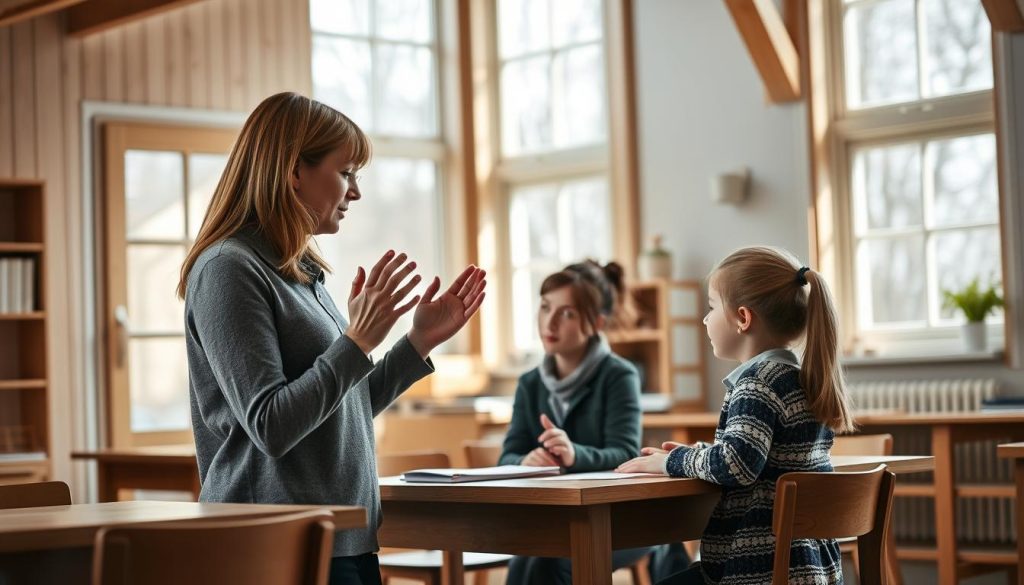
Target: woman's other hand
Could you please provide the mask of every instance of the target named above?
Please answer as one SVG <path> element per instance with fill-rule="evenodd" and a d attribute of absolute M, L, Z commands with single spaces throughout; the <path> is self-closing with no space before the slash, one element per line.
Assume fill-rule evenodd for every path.
<path fill-rule="evenodd" d="M 520 465 L 527 466 L 559 466 L 559 462 L 548 452 L 544 448 L 538 447 L 528 453 L 521 462 Z"/>
<path fill-rule="evenodd" d="M 572 466 L 575 462 L 575 452 L 574 445 L 564 430 L 559 428 L 548 418 L 546 414 L 540 414 L 540 421 L 545 430 L 538 438 L 538 442 L 542 444 L 545 449 L 560 461 L 561 466 L 568 468 Z"/>
<path fill-rule="evenodd" d="M 393 251 L 389 251 L 378 261 L 367 276 L 363 268 L 359 267 L 351 288 L 348 304 L 350 323 L 345 333 L 364 353 L 368 354 L 381 343 L 399 318 L 415 306 L 421 297 L 417 296 L 404 304 L 400 304 L 411 292 L 421 279 L 420 275 L 415 275 L 403 286 L 399 287 L 416 267 L 415 262 L 405 263 L 407 258 L 406 253 L 401 253 L 396 256 Z"/>
<path fill-rule="evenodd" d="M 462 328 L 479 308 L 485 296 L 485 271 L 471 265 L 465 269 L 446 291 L 436 298 L 434 295 L 440 290 L 440 279 L 436 277 L 427 288 L 414 313 L 413 325 L 407 337 L 421 357 L 426 358 L 433 349 L 451 337 Z"/>

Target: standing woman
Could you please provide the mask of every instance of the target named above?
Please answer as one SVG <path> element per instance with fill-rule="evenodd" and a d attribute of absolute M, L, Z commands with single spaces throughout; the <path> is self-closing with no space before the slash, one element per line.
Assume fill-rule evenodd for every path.
<path fill-rule="evenodd" d="M 613 469 L 639 454 L 641 441 L 640 380 L 636 369 L 627 361 L 613 353 L 601 332 L 616 303 L 616 290 L 622 290 L 622 268 L 613 262 L 605 267 L 590 261 L 570 266 L 547 277 L 540 286 L 541 301 L 538 313 L 538 328 L 545 354 L 541 365 L 519 378 L 512 418 L 499 463 L 533 466 L 560 466 L 570 473 Z M 571 582 L 571 562 L 566 558 L 514 557 L 510 562 L 507 585 L 551 585 Z M 650 547 L 613 551 L 612 569 L 629 566 L 651 552 Z"/>
<path fill-rule="evenodd" d="M 484 272 L 470 265 L 439 297 L 440 281 L 435 277 L 422 296 L 405 301 L 420 279 L 404 253 L 387 252 L 368 273 L 358 268 L 347 303 L 350 322 L 342 316 L 324 286 L 324 272 L 330 268 L 311 246 L 312 235 L 336 233 L 351 203 L 362 197 L 354 174 L 370 160 L 368 137 L 347 117 L 326 105 L 293 93 L 281 93 L 265 99 L 248 117 L 232 150 L 195 243 L 182 267 L 177 293 L 184 298 L 191 411 L 204 502 L 234 502 L 355 505 L 367 508 L 368 528 L 335 533 L 330 584 L 380 584 L 376 535 L 380 518 L 372 420 L 415 381 L 433 371 L 428 353 L 460 330 L 479 307 L 484 295 Z M 369 357 L 400 316 L 415 309 L 413 327 L 376 363 Z"/>

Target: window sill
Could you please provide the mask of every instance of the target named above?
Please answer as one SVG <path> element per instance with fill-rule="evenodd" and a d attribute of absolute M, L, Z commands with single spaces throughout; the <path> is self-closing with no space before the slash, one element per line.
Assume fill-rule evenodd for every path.
<path fill-rule="evenodd" d="M 840 362 L 844 367 L 851 368 L 890 366 L 903 366 L 926 365 L 957 363 L 993 363 L 1002 362 L 1004 358 L 1004 351 L 999 349 L 980 352 L 957 352 L 911 355 L 876 355 L 844 356 L 840 358 Z"/>

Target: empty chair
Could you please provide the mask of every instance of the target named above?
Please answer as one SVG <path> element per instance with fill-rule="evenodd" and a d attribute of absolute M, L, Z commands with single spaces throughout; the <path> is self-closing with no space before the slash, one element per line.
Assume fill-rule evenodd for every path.
<path fill-rule="evenodd" d="M 0 485 L 0 509 L 21 508 L 66 505 L 72 504 L 69 486 L 65 483 L 60 481 L 41 482 L 22 484 Z"/>
<path fill-rule="evenodd" d="M 379 555 L 382 580 L 387 585 L 391 578 L 415 579 L 429 585 L 441 584 L 442 555 L 440 551 L 423 551 L 392 552 Z M 378 456 L 378 475 L 383 476 L 394 476 L 413 469 L 446 468 L 451 465 L 447 454 L 434 451 L 425 451 Z M 504 567 L 511 555 L 464 552 L 463 557 L 464 571 L 474 573 L 475 583 L 481 585 L 487 583 L 489 569 Z"/>
<path fill-rule="evenodd" d="M 502 444 L 493 441 L 477 440 L 463 441 L 463 446 L 464 452 L 468 466 L 473 468 L 482 467 L 490 467 L 498 465 L 498 461 L 502 451 Z"/>
<path fill-rule="evenodd" d="M 882 562 L 894 488 L 894 476 L 883 464 L 870 471 L 860 472 L 793 472 L 784 474 L 777 479 L 774 503 L 773 530 L 776 538 L 774 560 L 773 585 L 783 585 L 788 583 L 791 541 L 795 539 L 826 539 L 855 536 L 858 541 L 860 583 L 867 585 L 880 585 L 885 582 Z"/>
<path fill-rule="evenodd" d="M 281 584 L 323 585 L 327 583 L 334 535 L 332 516 L 326 509 L 250 520 L 154 523 L 142 526 L 102 528 L 96 535 L 93 565 L 93 585 L 121 585 L 144 583 L 148 585 L 244 583 L 248 585 Z"/>
<path fill-rule="evenodd" d="M 893 454 L 893 435 L 884 434 L 836 436 L 831 451 L 831 455 L 860 456 L 888 456 Z M 887 534 L 886 545 L 886 554 L 883 564 L 887 572 L 889 585 L 901 585 L 902 579 L 896 555 L 895 538 L 890 529 Z M 841 553 L 852 555 L 855 571 L 858 564 L 856 539 L 844 539 L 840 544 Z"/>
<path fill-rule="evenodd" d="M 831 455 L 856 456 L 887 456 L 893 454 L 893 436 L 889 434 L 875 434 L 871 435 L 850 435 L 836 436 L 831 451 Z"/>

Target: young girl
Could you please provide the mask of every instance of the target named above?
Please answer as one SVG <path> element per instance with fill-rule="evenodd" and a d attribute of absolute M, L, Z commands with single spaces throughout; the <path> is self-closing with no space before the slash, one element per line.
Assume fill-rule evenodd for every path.
<path fill-rule="evenodd" d="M 588 262 L 571 266 L 547 277 L 542 283 L 537 325 L 545 354 L 542 365 L 521 376 L 516 393 L 513 414 L 499 463 L 542 466 L 560 466 L 571 472 L 610 470 L 638 454 L 641 436 L 640 381 L 637 371 L 630 363 L 613 353 L 600 332 L 616 304 L 615 289 L 621 289 L 622 269 L 614 263 L 603 268 L 595 263 Z M 510 564 L 507 583 L 511 585 L 571 583 L 571 564 L 566 558 L 514 557 Z M 612 568 L 629 566 L 650 552 L 648 547 L 613 552 Z"/>
<path fill-rule="evenodd" d="M 679 477 L 697 477 L 723 486 L 722 496 L 701 539 L 701 562 L 661 582 L 673 585 L 696 583 L 731 584 L 771 583 L 775 540 L 771 529 L 776 479 L 789 471 L 832 471 L 829 455 L 834 432 L 850 430 L 853 426 L 838 359 L 837 317 L 828 287 L 819 274 L 798 264 L 789 253 L 763 246 L 739 249 L 722 261 L 709 277 L 709 309 L 704 321 L 716 357 L 741 362 L 725 379 L 726 392 L 714 443 L 692 446 L 668 444 L 671 450 L 644 448 L 643 455 L 618 467 L 623 472 L 645 471 Z M 835 540 L 794 540 L 791 547 L 789 583 L 827 584 L 842 583 L 840 555 Z M 806 338 L 802 367 L 788 347 L 802 337 Z"/>

